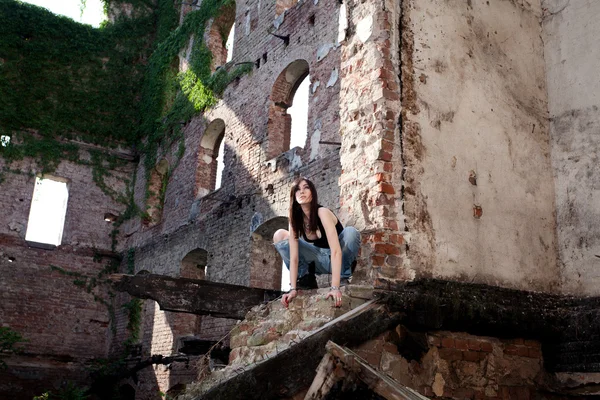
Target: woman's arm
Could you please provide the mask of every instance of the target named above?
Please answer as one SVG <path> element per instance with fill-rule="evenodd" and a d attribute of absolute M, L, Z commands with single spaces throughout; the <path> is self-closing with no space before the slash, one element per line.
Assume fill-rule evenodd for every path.
<path fill-rule="evenodd" d="M 337 230 L 336 229 L 337 219 L 333 213 L 327 208 L 322 207 L 318 209 L 318 214 L 324 227 L 326 236 L 331 253 L 332 286 L 338 289 L 333 289 L 328 293 L 327 298 L 332 297 L 335 301 L 335 305 L 337 306 L 341 305 L 341 293 L 339 289 L 341 278 L 341 270 L 342 258 L 341 247 L 339 242 Z"/>
<path fill-rule="evenodd" d="M 283 305 L 287 308 L 289 306 L 289 302 L 297 295 L 297 290 L 296 286 L 297 282 L 298 268 L 299 255 L 298 248 L 298 241 L 292 228 L 291 223 L 289 226 L 289 237 L 288 239 L 290 255 L 290 263 L 289 267 L 290 282 L 291 288 L 290 292 L 283 295 L 281 301 Z"/>

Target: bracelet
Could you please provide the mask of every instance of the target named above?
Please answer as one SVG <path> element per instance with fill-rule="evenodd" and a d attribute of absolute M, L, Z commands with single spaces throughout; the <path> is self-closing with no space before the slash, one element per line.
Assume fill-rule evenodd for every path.
<path fill-rule="evenodd" d="M 330 290 L 338 290 L 339 292 L 340 288 L 341 287 L 336 286 L 332 286 L 331 285 Z"/>
<path fill-rule="evenodd" d="M 298 291 L 297 290 L 296 288 L 290 288 L 288 292 L 294 291 Z"/>

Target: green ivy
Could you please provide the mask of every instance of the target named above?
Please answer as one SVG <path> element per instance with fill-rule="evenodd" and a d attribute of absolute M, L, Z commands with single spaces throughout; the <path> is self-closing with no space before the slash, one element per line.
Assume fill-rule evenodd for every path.
<path fill-rule="evenodd" d="M 171 0 L 104 0 L 106 10 L 126 4 L 133 7 L 132 18 L 121 17 L 112 23 L 105 22 L 99 30 L 53 14 L 42 8 L 12 0 L 0 0 L 0 101 L 0 134 L 11 135 L 11 144 L 0 148 L 0 156 L 8 162 L 0 174 L 0 185 L 11 163 L 29 157 L 37 161 L 42 173 L 51 173 L 64 160 L 91 165 L 95 184 L 111 198 L 128 206 L 128 216 L 144 214 L 131 203 L 130 188 L 124 196 L 110 188 L 105 182 L 117 164 L 116 158 L 103 151 L 88 151 L 92 161 L 81 159 L 81 148 L 68 140 L 74 139 L 107 147 L 131 146 L 144 157 L 146 172 L 154 168 L 157 159 L 178 143 L 175 165 L 185 150 L 182 128 L 195 114 L 215 105 L 229 83 L 252 70 L 250 62 L 234 67 L 227 65 L 211 73 L 212 54 L 202 39 L 208 21 L 224 12 L 233 17 L 236 3 L 232 0 L 205 0 L 198 9 L 187 14 L 182 24 L 178 26 L 178 12 Z M 194 36 L 189 70 L 178 74 L 178 55 Z M 228 34 L 222 26 L 219 34 L 225 43 Z M 121 221 L 112 232 L 114 242 Z M 167 181 L 161 191 L 163 197 Z"/>
<path fill-rule="evenodd" d="M 16 343 L 22 343 L 27 341 L 20 334 L 9 327 L 0 327 L 0 355 L 19 353 L 22 349 Z M 0 370 L 5 369 L 7 364 L 0 358 Z"/>

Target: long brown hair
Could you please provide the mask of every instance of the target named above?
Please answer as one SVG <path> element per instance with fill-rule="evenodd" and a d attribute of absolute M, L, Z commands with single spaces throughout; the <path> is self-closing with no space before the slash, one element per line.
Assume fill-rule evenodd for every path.
<path fill-rule="evenodd" d="M 295 180 L 290 191 L 290 197 L 289 218 L 291 226 L 291 229 L 296 239 L 300 237 L 300 233 L 306 236 L 304 224 L 304 215 L 300 204 L 296 201 L 295 194 L 298 189 L 301 182 L 305 181 L 308 185 L 311 192 L 312 198 L 310 205 L 309 226 L 310 231 L 316 232 L 317 228 L 318 198 L 316 188 L 312 181 L 304 177 L 300 177 Z"/>

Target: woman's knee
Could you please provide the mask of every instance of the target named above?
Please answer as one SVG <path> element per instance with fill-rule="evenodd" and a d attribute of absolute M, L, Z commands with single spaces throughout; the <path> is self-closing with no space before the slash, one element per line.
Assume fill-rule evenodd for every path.
<path fill-rule="evenodd" d="M 360 243 L 360 232 L 355 228 L 351 226 L 347 226 L 349 227 L 345 227 L 343 232 L 344 238 L 347 243 Z"/>
<path fill-rule="evenodd" d="M 276 231 L 273 236 L 273 243 L 277 243 L 288 239 L 289 237 L 289 233 L 287 230 L 283 229 L 280 229 Z"/>

